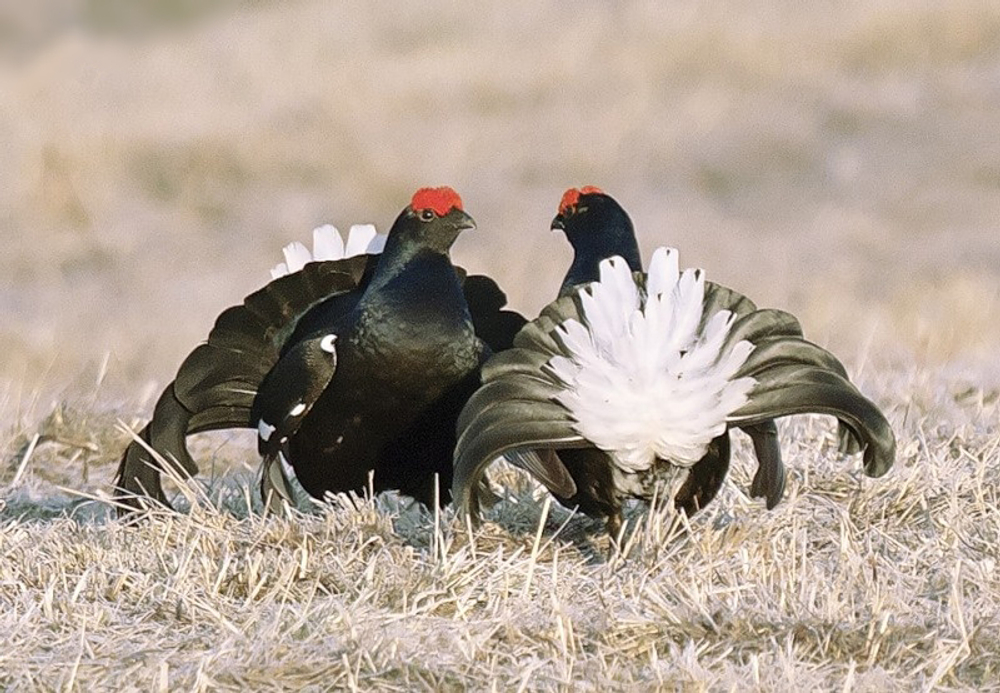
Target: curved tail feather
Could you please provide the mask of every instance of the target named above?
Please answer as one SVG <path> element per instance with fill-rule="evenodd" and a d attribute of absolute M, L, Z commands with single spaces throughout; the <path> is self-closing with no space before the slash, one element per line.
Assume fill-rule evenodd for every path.
<path fill-rule="evenodd" d="M 780 446 L 777 435 L 777 428 L 773 419 L 757 425 L 742 427 L 744 431 L 750 436 L 758 463 L 758 469 L 753 478 L 750 495 L 754 498 L 764 498 L 768 509 L 774 509 L 783 497 L 785 486 L 785 471 L 781 456 Z"/>
<path fill-rule="evenodd" d="M 153 416 L 148 424 L 139 432 L 138 437 L 154 450 L 183 478 L 191 478 L 199 471 L 186 446 L 186 436 L 208 431 L 250 426 L 248 407 L 230 406 L 213 406 L 194 414 L 181 404 L 174 394 L 174 382 L 163 391 L 155 407 Z M 122 501 L 131 508 L 138 508 L 134 496 L 148 496 L 161 505 L 171 507 L 163 492 L 160 477 L 162 470 L 160 462 L 142 443 L 132 440 L 124 452 L 115 476 L 114 485 Z M 119 515 L 128 512 L 121 508 Z"/>
<path fill-rule="evenodd" d="M 245 298 L 241 305 L 230 307 L 220 314 L 206 342 L 195 348 L 182 363 L 173 382 L 162 393 L 149 423 L 138 435 L 168 461 L 176 461 L 177 471 L 187 477 L 197 474 L 198 468 L 186 447 L 186 436 L 210 430 L 253 427 L 250 411 L 261 382 L 280 357 L 283 346 L 312 308 L 325 309 L 327 302 L 342 301 L 334 310 L 346 310 L 361 281 L 374 265 L 373 256 L 362 255 L 342 260 L 310 263 L 298 272 L 280 277 Z M 123 454 L 114 485 L 122 496 L 149 495 L 162 505 L 168 505 L 161 489 L 159 464 L 139 442 L 133 440 Z"/>
<path fill-rule="evenodd" d="M 729 288 L 707 280 L 703 305 L 702 326 L 714 315 L 721 310 L 727 310 L 739 317 L 755 312 L 759 309 L 751 299 Z"/>
<path fill-rule="evenodd" d="M 750 340 L 756 345 L 741 371 L 741 375 L 755 376 L 758 370 L 784 364 L 812 365 L 838 374 L 845 380 L 850 381 L 846 369 L 840 361 L 831 353 L 819 346 L 793 334 L 772 335 Z M 838 419 L 838 451 L 842 454 L 855 454 L 861 452 L 861 444 L 846 425 Z"/>
<path fill-rule="evenodd" d="M 177 400 L 192 412 L 200 412 L 211 407 L 226 406 L 250 407 L 262 380 L 277 361 L 283 346 L 294 331 L 299 321 L 305 319 L 311 308 L 325 309 L 318 304 L 336 300 L 357 289 L 372 256 L 357 256 L 344 260 L 310 263 L 300 271 L 278 278 L 245 298 L 243 304 L 226 309 L 218 318 L 205 344 L 199 346 L 183 361 L 175 379 L 174 388 Z M 345 312 L 349 306 L 336 306 Z"/>
<path fill-rule="evenodd" d="M 153 502 L 168 508 L 172 507 L 167 500 L 162 488 L 160 465 L 142 444 L 132 441 L 126 448 L 120 461 L 114 480 L 115 497 L 120 504 L 117 510 L 119 517 L 142 508 L 139 498 L 148 498 Z M 152 448 L 148 425 L 137 434 L 139 438 Z"/>
<path fill-rule="evenodd" d="M 553 493 L 564 498 L 570 498 L 577 493 L 577 486 L 565 465 L 553 449 L 531 449 L 517 448 L 504 455 L 505 460 L 516 466 L 529 472 L 534 476 Z"/>
<path fill-rule="evenodd" d="M 453 482 L 453 500 L 459 511 L 477 520 L 479 514 L 481 489 L 486 468 L 496 459 L 509 452 L 520 450 L 541 450 L 562 448 L 585 447 L 589 445 L 574 429 L 568 415 L 557 405 L 548 401 L 498 401 L 486 396 L 473 405 L 473 411 L 478 412 L 480 407 L 486 408 L 483 416 L 473 415 L 464 430 L 460 429 L 461 434 L 455 452 L 455 468 Z M 564 467 L 543 473 L 538 479 L 544 483 L 552 484 L 569 475 Z M 561 464 L 556 456 L 546 457 L 547 464 Z M 525 469 L 534 472 L 532 465 L 525 465 Z M 559 484 L 559 491 L 567 491 Z"/>
<path fill-rule="evenodd" d="M 705 456 L 691 467 L 687 477 L 674 497 L 674 506 L 683 511 L 690 517 L 710 503 L 721 488 L 730 465 L 730 441 L 728 431 L 712 441 L 707 450 Z"/>
<path fill-rule="evenodd" d="M 895 455 L 895 437 L 888 422 L 875 405 L 861 394 L 851 383 L 837 373 L 813 365 L 781 364 L 760 372 L 746 404 L 730 416 L 731 422 L 742 427 L 754 425 L 783 416 L 806 413 L 830 414 L 843 422 L 862 445 L 864 454 L 863 462 L 865 473 L 872 477 L 882 476 L 892 467 Z"/>
<path fill-rule="evenodd" d="M 759 465 L 751 487 L 752 496 L 765 498 L 768 508 L 774 508 L 784 493 L 785 475 L 774 419 L 791 414 L 817 413 L 834 415 L 839 420 L 841 449 L 864 448 L 864 470 L 871 476 L 882 476 L 894 462 L 895 438 L 883 414 L 850 383 L 843 364 L 826 350 L 802 338 L 801 326 L 793 315 L 779 310 L 758 310 L 749 299 L 721 285 L 706 283 L 702 326 L 722 309 L 737 316 L 725 338 L 728 347 L 749 340 L 755 348 L 731 378 L 753 377 L 756 381 L 743 404 L 725 418 L 728 426 L 741 428 L 750 435 Z M 569 486 L 561 482 L 566 471 L 558 456 L 544 451 L 593 446 L 574 427 L 575 420 L 557 399 L 563 384 L 551 369 L 550 360 L 566 353 L 556 328 L 569 320 L 580 320 L 582 311 L 579 293 L 561 297 L 543 309 L 539 317 L 525 325 L 514 339 L 514 348 L 491 357 L 482 370 L 483 386 L 472 396 L 459 418 L 453 494 L 458 510 L 476 517 L 480 506 L 479 492 L 487 466 L 503 454 L 551 488 L 559 486 L 564 497 Z M 681 487 L 687 490 L 674 499 L 687 509 L 701 508 L 715 493 L 725 472 L 720 448 L 708 455 L 699 472 L 702 476 Z"/>
<path fill-rule="evenodd" d="M 194 349 L 182 363 L 173 382 L 166 388 L 140 437 L 168 460 L 177 460 L 179 473 L 189 477 L 199 471 L 186 446 L 186 436 L 203 431 L 256 426 L 250 414 L 265 377 L 287 350 L 318 328 L 324 328 L 354 307 L 376 266 L 381 246 L 367 245 L 369 253 L 338 259 L 309 262 L 289 275 L 287 265 L 270 283 L 245 298 L 242 304 L 225 309 L 218 317 L 206 341 Z M 468 276 L 463 269 L 456 267 L 477 333 L 495 352 L 508 348 L 526 320 L 514 311 L 502 310 L 507 298 L 493 280 L 483 276 Z M 159 464 L 140 443 L 133 441 L 122 456 L 115 483 L 122 495 L 153 495 L 158 502 L 168 505 L 161 489 Z M 285 500 L 286 487 L 281 466 L 273 459 L 265 459 L 261 483 Z M 353 227 L 347 251 L 355 235 Z M 362 234 L 360 240 L 372 240 Z"/>

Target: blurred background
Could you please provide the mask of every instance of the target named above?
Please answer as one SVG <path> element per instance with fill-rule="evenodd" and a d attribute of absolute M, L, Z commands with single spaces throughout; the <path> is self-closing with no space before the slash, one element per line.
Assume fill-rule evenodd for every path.
<path fill-rule="evenodd" d="M 510 1 L 500 4 L 446 2 L 334 3 L 313 1 L 135 2 L 124 0 L 9 2 L 0 11 L 0 424 L 6 426 L 32 401 L 82 382 L 102 382 L 102 408 L 147 417 L 155 395 L 223 309 L 266 282 L 284 244 L 309 239 L 314 225 L 374 222 L 384 231 L 418 186 L 449 184 L 458 189 L 480 228 L 462 237 L 452 254 L 457 263 L 495 276 L 518 309 L 532 315 L 553 297 L 571 256 L 563 237 L 547 230 L 562 191 L 569 186 L 598 185 L 613 195 L 632 213 L 645 254 L 661 243 L 680 247 L 683 264 L 705 267 L 709 278 L 736 288 L 763 305 L 795 311 L 812 339 L 832 348 L 850 365 L 898 360 L 918 368 L 971 367 L 976 378 L 996 377 L 1000 360 L 1000 5 L 970 0 L 849 2 L 734 0 L 627 3 Z"/>

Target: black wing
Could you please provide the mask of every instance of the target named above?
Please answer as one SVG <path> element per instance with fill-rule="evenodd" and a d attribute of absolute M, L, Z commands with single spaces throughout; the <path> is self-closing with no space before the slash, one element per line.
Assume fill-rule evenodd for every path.
<path fill-rule="evenodd" d="M 471 275 L 464 278 L 463 290 L 476 333 L 489 347 L 495 353 L 511 348 L 515 335 L 528 321 L 517 312 L 503 309 L 507 302 L 507 296 L 491 278 L 481 275 Z"/>
<path fill-rule="evenodd" d="M 302 421 L 330 382 L 336 370 L 336 334 L 321 332 L 315 336 L 297 343 L 284 354 L 263 380 L 251 409 L 250 418 L 258 430 L 258 449 L 261 455 L 267 457 L 276 455 L 285 441 L 296 433 Z"/>
<path fill-rule="evenodd" d="M 175 378 L 160 397 L 151 421 L 138 435 L 185 476 L 196 474 L 198 468 L 184 444 L 187 435 L 210 430 L 253 427 L 251 408 L 263 379 L 277 362 L 284 349 L 296 343 L 299 331 L 334 315 L 347 313 L 356 303 L 377 261 L 377 256 L 362 255 L 341 260 L 309 263 L 301 271 L 276 279 L 247 297 L 241 305 L 230 307 L 220 314 L 206 342 L 198 347 L 184 360 Z M 126 504 L 136 505 L 128 499 L 145 494 L 166 505 L 159 481 L 159 465 L 142 444 L 133 441 L 124 453 L 116 475 L 115 485 Z"/>
<path fill-rule="evenodd" d="M 268 508 L 273 511 L 279 509 L 282 501 L 294 506 L 291 487 L 279 458 L 287 449 L 287 440 L 297 432 L 301 424 L 332 379 L 337 365 L 335 333 L 322 331 L 311 337 L 297 342 L 285 351 L 278 362 L 262 381 L 251 409 L 251 421 L 255 422 L 258 433 L 258 451 L 262 455 L 261 494 Z"/>

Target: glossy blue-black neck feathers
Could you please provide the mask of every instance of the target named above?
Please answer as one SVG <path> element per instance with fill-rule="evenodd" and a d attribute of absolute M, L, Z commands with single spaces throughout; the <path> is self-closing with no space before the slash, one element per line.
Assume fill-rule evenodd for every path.
<path fill-rule="evenodd" d="M 408 206 L 398 217 L 389 231 L 385 246 L 362 300 L 376 295 L 419 257 L 439 256 L 445 259 L 446 263 L 435 263 L 449 268 L 452 273 L 449 255 L 450 249 L 462 230 L 475 227 L 470 217 L 459 209 L 452 209 L 448 214 L 428 220 L 420 217 L 419 213 Z"/>
<path fill-rule="evenodd" d="M 599 263 L 612 256 L 621 256 L 633 271 L 642 271 L 641 258 L 632 223 L 627 213 L 614 199 L 603 193 L 580 195 L 577 205 L 556 217 L 553 228 L 562 228 L 574 250 L 574 258 L 560 289 L 559 296 L 569 294 L 574 286 L 599 279 Z"/>

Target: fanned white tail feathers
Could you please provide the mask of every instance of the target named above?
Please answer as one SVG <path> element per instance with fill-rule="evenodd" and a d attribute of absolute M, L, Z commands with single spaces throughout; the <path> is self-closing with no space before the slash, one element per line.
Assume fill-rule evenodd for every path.
<path fill-rule="evenodd" d="M 549 367 L 566 388 L 557 398 L 573 415 L 577 431 L 600 448 L 610 453 L 625 472 L 648 470 L 658 456 L 686 468 L 703 457 L 711 440 L 725 431 L 727 416 L 744 404 L 755 381 L 751 378 L 732 379 L 754 348 L 750 342 L 741 341 L 723 352 L 724 343 L 735 318 L 729 311 L 719 311 L 702 324 L 705 281 L 701 270 L 679 270 L 678 255 L 675 249 L 659 248 L 652 257 L 644 296 L 625 261 L 617 256 L 601 263 L 599 280 L 580 292 L 583 322 L 568 320 L 555 329 L 565 353 L 549 360 Z"/>
<path fill-rule="evenodd" d="M 339 260 L 363 254 L 377 254 L 382 252 L 386 241 L 386 235 L 377 233 L 375 226 L 369 224 L 363 225 L 352 225 L 349 230 L 346 245 L 337 228 L 328 224 L 316 228 L 313 232 L 313 248 L 312 252 L 303 244 L 297 241 L 289 244 L 283 248 L 284 261 L 271 269 L 271 278 L 275 279 L 301 270 L 307 263 L 316 261 Z"/>

